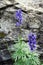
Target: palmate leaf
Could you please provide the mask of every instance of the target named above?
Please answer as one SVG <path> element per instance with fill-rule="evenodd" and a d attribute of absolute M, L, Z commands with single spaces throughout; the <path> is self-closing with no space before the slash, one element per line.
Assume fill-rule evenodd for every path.
<path fill-rule="evenodd" d="M 31 56 L 32 62 L 30 62 L 34 65 L 40 65 L 39 60 L 36 56 L 36 58 L 34 57 L 32 58 Z"/>
<path fill-rule="evenodd" d="M 15 52 L 12 54 L 13 58 L 14 59 L 18 57 L 18 59 L 19 59 L 25 55 L 25 52 L 21 50 L 21 48 L 19 46 L 17 49 L 16 47 L 16 52 Z"/>
<path fill-rule="evenodd" d="M 32 65 L 40 65 L 39 59 L 38 56 L 37 56 L 32 53 L 29 55 L 29 59 L 30 59 Z"/>
<path fill-rule="evenodd" d="M 17 57 L 17 53 L 15 52 L 16 53 L 12 53 L 12 58 L 16 63 Z"/>
<path fill-rule="evenodd" d="M 43 65 L 42 63 L 41 65 Z"/>
<path fill-rule="evenodd" d="M 40 63 L 39 60 L 40 62 L 39 57 L 38 55 L 37 52 L 35 56 L 35 52 L 32 57 L 33 57 L 33 60 L 37 63 L 35 64 L 40 65 Z"/>
<path fill-rule="evenodd" d="M 22 61 L 24 60 L 20 59 L 18 60 L 13 64 L 16 65 L 27 65 Z"/>

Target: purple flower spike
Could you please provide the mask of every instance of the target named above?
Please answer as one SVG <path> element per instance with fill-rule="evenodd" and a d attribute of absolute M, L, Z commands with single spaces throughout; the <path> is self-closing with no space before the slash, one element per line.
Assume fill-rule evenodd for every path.
<path fill-rule="evenodd" d="M 31 32 L 28 37 L 29 41 L 29 45 L 31 50 L 34 50 L 36 47 L 36 37 L 35 33 L 33 33 Z"/>
<path fill-rule="evenodd" d="M 20 21 L 22 20 L 22 13 L 21 9 L 20 9 L 16 11 L 16 19 Z"/>
<path fill-rule="evenodd" d="M 16 18 L 18 21 L 16 24 L 16 26 L 20 26 L 22 23 L 22 10 L 20 9 L 16 11 Z"/>

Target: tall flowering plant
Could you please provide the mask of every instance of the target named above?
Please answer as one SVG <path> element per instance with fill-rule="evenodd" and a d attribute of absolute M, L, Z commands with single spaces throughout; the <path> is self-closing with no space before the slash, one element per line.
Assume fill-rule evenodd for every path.
<path fill-rule="evenodd" d="M 12 58 L 14 61 L 14 65 L 40 65 L 39 58 L 38 59 L 38 54 L 34 52 L 31 53 L 30 49 L 29 51 L 29 47 L 28 44 L 25 43 L 21 37 L 22 36 L 18 37 L 18 41 L 17 39 L 16 44 L 13 45 L 13 48 L 14 52 L 11 52 Z M 28 39 L 29 37 L 29 42 L 30 48 L 31 50 L 35 49 L 36 45 L 35 47 L 36 43 L 36 35 L 34 33 L 30 33 L 32 34 L 29 34 Z M 22 22 L 22 14 L 21 16 L 22 12 L 20 9 L 16 11 L 16 18 L 18 21 L 16 24 L 16 26 L 20 26 Z M 10 51 L 11 51 L 11 50 L 10 49 Z M 36 61 L 36 59 L 37 59 L 37 60 Z"/>

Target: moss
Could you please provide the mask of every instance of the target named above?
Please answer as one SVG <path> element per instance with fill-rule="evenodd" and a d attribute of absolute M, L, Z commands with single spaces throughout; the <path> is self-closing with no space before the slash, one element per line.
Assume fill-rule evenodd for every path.
<path fill-rule="evenodd" d="M 3 38 L 7 35 L 5 33 L 1 32 L 0 33 L 0 38 Z"/>

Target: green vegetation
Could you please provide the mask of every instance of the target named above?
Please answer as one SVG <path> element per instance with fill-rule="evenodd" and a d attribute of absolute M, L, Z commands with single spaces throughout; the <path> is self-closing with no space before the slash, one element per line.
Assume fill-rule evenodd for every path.
<path fill-rule="evenodd" d="M 1 32 L 0 33 L 0 38 L 3 38 L 7 35 L 5 33 Z"/>
<path fill-rule="evenodd" d="M 22 38 L 18 38 L 18 42 L 17 40 L 16 44 L 14 44 L 14 52 L 10 55 L 12 55 L 12 59 L 14 60 L 14 65 L 40 65 L 40 60 L 39 62 L 38 54 L 37 53 L 33 51 L 33 52 L 29 49 L 29 45 L 23 41 L 22 42 Z"/>

